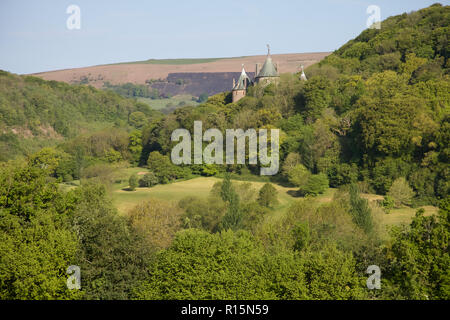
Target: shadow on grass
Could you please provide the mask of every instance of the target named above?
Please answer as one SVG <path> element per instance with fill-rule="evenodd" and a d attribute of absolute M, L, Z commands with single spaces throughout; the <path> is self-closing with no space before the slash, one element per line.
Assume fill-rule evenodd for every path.
<path fill-rule="evenodd" d="M 133 192 L 131 191 L 136 191 L 136 189 L 131 189 L 130 187 L 126 187 L 121 189 L 123 191 L 128 191 Z"/>
<path fill-rule="evenodd" d="M 299 190 L 288 190 L 287 193 L 288 194 L 293 197 L 296 198 L 302 197 L 305 195 Z"/>

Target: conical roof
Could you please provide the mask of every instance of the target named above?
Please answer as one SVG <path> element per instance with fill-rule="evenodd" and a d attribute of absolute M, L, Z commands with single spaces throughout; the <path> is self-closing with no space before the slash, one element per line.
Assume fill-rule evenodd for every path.
<path fill-rule="evenodd" d="M 251 81 L 247 74 L 246 73 L 244 67 L 244 65 L 242 65 L 242 71 L 240 76 L 236 84 L 233 88 L 233 90 L 246 90 L 248 85 Z"/>
<path fill-rule="evenodd" d="M 259 72 L 257 76 L 256 75 L 257 78 L 262 77 L 279 77 L 279 75 L 272 61 L 270 53 L 270 48 L 268 45 L 268 52 L 266 60 L 262 68 Z"/>
<path fill-rule="evenodd" d="M 304 72 L 304 68 L 302 64 L 301 68 L 301 72 L 302 70 L 300 77 L 301 80 L 305 80 L 305 81 L 307 80 L 306 76 Z"/>

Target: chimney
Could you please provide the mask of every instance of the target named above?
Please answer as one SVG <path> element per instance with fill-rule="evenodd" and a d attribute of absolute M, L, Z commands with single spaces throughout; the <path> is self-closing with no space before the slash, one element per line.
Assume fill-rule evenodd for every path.
<path fill-rule="evenodd" d="M 233 90 L 235 87 L 235 78 L 233 78 Z"/>
<path fill-rule="evenodd" d="M 258 75 L 258 63 L 256 63 L 255 77 L 255 79 Z"/>

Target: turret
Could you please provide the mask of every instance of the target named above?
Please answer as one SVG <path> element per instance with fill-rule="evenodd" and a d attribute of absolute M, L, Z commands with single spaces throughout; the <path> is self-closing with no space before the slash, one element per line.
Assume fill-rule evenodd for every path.
<path fill-rule="evenodd" d="M 304 67 L 305 66 L 301 65 L 301 72 L 300 79 L 305 81 L 307 80 L 306 76 L 304 72 Z"/>
<path fill-rule="evenodd" d="M 263 82 L 269 83 L 278 81 L 279 77 L 278 71 L 276 66 L 275 65 L 272 61 L 271 55 L 270 52 L 270 47 L 271 46 L 267 45 L 268 51 L 265 63 L 264 64 L 260 71 L 256 73 L 255 81 L 259 83 L 260 82 L 265 81 Z"/>
<path fill-rule="evenodd" d="M 248 76 L 245 71 L 244 65 L 242 63 L 242 71 L 237 83 L 233 80 L 232 98 L 232 102 L 236 102 L 246 95 L 246 91 L 251 82 L 250 78 Z"/>

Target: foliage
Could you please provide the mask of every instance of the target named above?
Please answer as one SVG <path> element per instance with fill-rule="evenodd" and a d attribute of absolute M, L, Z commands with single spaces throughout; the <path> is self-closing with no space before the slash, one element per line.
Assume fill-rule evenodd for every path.
<path fill-rule="evenodd" d="M 148 200 L 137 205 L 128 212 L 128 218 L 133 229 L 144 236 L 147 246 L 153 250 L 160 250 L 169 247 L 170 244 L 176 232 L 181 229 L 181 211 L 175 205 L 158 200 Z"/>
<path fill-rule="evenodd" d="M 309 176 L 306 183 L 303 187 L 300 188 L 300 192 L 306 195 L 310 195 L 315 196 L 322 193 L 329 188 L 329 183 L 326 175 L 322 173 L 319 174 Z"/>
<path fill-rule="evenodd" d="M 158 184 L 159 180 L 158 179 L 154 173 L 147 173 L 137 182 L 139 183 L 139 187 L 151 187 L 157 184 Z"/>
<path fill-rule="evenodd" d="M 449 249 L 449 232 L 450 228 L 449 209 L 449 198 L 442 201 L 440 210 L 438 215 L 425 217 L 422 210 L 418 211 L 409 228 L 405 227 L 397 227 L 392 230 L 392 241 L 387 249 L 388 263 L 388 267 L 386 271 L 388 279 L 387 285 L 391 288 L 393 298 L 404 297 L 408 299 L 426 299 L 424 300 L 436 299 L 447 300 L 450 296 L 450 281 L 449 266 L 450 262 Z"/>
<path fill-rule="evenodd" d="M 356 225 L 363 229 L 369 235 L 373 230 L 373 222 L 371 209 L 370 209 L 368 204 L 368 200 L 360 197 L 359 193 L 358 188 L 355 184 L 351 184 L 349 192 L 350 200 L 350 213 Z"/>
<path fill-rule="evenodd" d="M 240 202 L 240 199 L 238 195 L 235 191 L 230 178 L 230 174 L 226 172 L 220 191 L 220 195 L 222 199 L 227 205 L 227 211 L 224 216 L 222 220 L 222 228 L 225 230 L 229 229 L 236 230 L 241 227 L 242 217 L 242 213 L 239 206 Z"/>
<path fill-rule="evenodd" d="M 135 190 L 138 185 L 138 178 L 136 174 L 132 174 L 129 178 L 129 190 L 131 191 L 135 191 Z"/>
<path fill-rule="evenodd" d="M 393 182 L 392 186 L 391 186 L 387 195 L 393 199 L 396 207 L 398 207 L 402 205 L 410 205 L 412 199 L 414 195 L 414 193 L 412 189 L 408 184 L 405 178 L 401 177 L 400 177 Z"/>
<path fill-rule="evenodd" d="M 277 204 L 278 204 L 277 194 L 278 192 L 274 186 L 270 183 L 266 183 L 259 191 L 258 202 L 261 206 L 268 207 L 272 207 Z"/>
<path fill-rule="evenodd" d="M 189 173 L 181 168 L 173 164 L 168 157 L 161 154 L 157 151 L 153 151 L 149 156 L 147 162 L 149 170 L 158 178 L 159 182 L 164 184 L 170 181 L 178 178 L 182 178 L 186 177 Z"/>
<path fill-rule="evenodd" d="M 71 200 L 58 192 L 57 184 L 46 176 L 46 172 L 40 168 L 19 166 L 15 167 L 9 165 L 0 167 L 0 299 L 35 299 L 39 300 L 56 299 L 74 299 L 82 297 L 81 293 L 68 290 L 66 286 L 66 271 L 68 267 L 76 262 L 79 247 L 76 235 L 69 227 L 67 217 L 73 210 L 73 204 Z"/>

